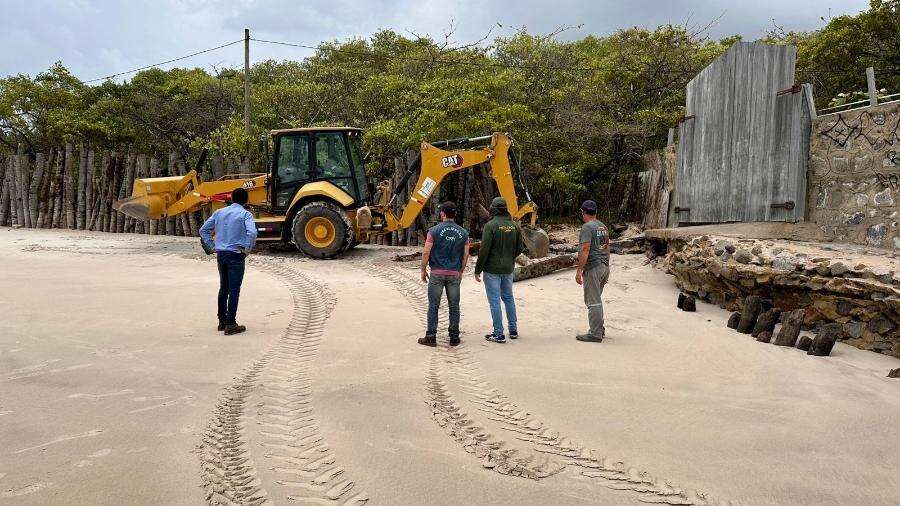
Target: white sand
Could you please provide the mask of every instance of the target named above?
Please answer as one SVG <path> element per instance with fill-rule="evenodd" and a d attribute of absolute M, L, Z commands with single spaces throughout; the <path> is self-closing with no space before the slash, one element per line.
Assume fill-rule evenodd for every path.
<path fill-rule="evenodd" d="M 601 345 L 576 342 L 573 337 L 587 322 L 572 271 L 515 284 L 522 339 L 499 346 L 482 340 L 490 322 L 482 287 L 467 276 L 463 288 L 463 347 L 424 348 L 414 343 L 423 331 L 415 263 L 372 267 L 387 251 L 363 246 L 340 261 L 317 262 L 286 254 L 252 259 L 238 317 L 251 328 L 247 335 L 225 338 L 214 330 L 215 264 L 201 261 L 194 240 L 169 238 L 0 229 L 0 249 L 10 267 L 0 278 L 0 462 L 0 499 L 34 503 L 203 503 L 205 494 L 197 449 L 227 383 L 239 384 L 246 365 L 258 364 L 235 435 L 250 460 L 227 464 L 258 477 L 249 488 L 279 504 L 289 497 L 320 498 L 339 486 L 347 489 L 340 500 L 368 497 L 371 504 L 639 504 L 639 499 L 660 500 L 661 495 L 612 489 L 618 482 L 598 477 L 600 464 L 559 455 L 564 447 L 579 448 L 577 454 L 603 456 L 683 487 L 702 490 L 717 500 L 753 504 L 895 504 L 900 494 L 900 381 L 884 377 L 900 360 L 838 344 L 832 356 L 821 358 L 759 342 L 726 328 L 727 312 L 702 303 L 692 315 L 675 310 L 676 289 L 668 276 L 641 264 L 642 257 L 613 257 L 612 281 L 605 294 L 609 338 Z M 536 480 L 503 475 L 468 450 L 483 451 L 455 440 L 431 415 L 446 415 L 449 406 L 459 407 L 472 430 L 517 451 L 537 472 L 565 464 L 561 473 Z M 525 425 L 561 434 L 554 447 L 532 442 Z M 289 318 L 306 306 L 315 307 L 309 319 L 304 312 L 291 325 L 302 338 L 282 337 Z M 307 449 L 322 450 L 320 463 L 300 455 Z M 434 399 L 451 399 L 432 411 Z M 276 281 L 273 270 L 292 280 Z M 326 321 L 330 298 L 337 302 Z M 515 404 L 508 414 L 496 407 Z"/>

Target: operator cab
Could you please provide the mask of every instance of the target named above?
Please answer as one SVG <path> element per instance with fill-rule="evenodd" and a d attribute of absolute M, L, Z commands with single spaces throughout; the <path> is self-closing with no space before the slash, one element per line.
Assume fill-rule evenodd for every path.
<path fill-rule="evenodd" d="M 362 153 L 362 129 L 346 127 L 322 127 L 279 130 L 272 131 L 274 151 L 271 161 L 270 178 L 270 200 L 274 212 L 283 213 L 288 210 L 298 190 L 308 183 L 326 181 L 334 185 L 353 199 L 352 207 L 363 205 L 369 198 L 369 192 Z"/>

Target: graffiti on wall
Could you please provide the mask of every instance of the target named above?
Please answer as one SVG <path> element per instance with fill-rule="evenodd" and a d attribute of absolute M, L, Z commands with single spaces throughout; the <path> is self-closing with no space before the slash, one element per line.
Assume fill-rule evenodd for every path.
<path fill-rule="evenodd" d="M 876 171 L 873 172 L 878 182 L 884 190 L 889 188 L 894 191 L 900 191 L 900 174 L 887 174 Z"/>
<path fill-rule="evenodd" d="M 842 148 L 846 148 L 850 141 L 860 139 L 864 140 L 875 150 L 881 150 L 888 146 L 900 145 L 900 115 L 896 115 L 896 121 L 889 119 L 884 112 L 871 113 L 864 111 L 848 121 L 845 117 L 846 113 L 838 114 L 836 120 L 824 130 L 820 131 L 820 135 L 828 138 L 836 145 Z M 890 120 L 894 128 L 885 131 L 885 125 Z"/>

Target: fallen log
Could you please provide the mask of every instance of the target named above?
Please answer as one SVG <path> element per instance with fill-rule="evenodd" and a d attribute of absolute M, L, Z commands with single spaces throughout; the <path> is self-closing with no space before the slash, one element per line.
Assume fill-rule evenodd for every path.
<path fill-rule="evenodd" d="M 421 259 L 423 252 L 421 251 L 405 254 L 399 254 L 399 253 L 394 256 L 392 260 L 395 262 L 407 262 L 416 260 Z"/>
<path fill-rule="evenodd" d="M 579 246 L 570 244 L 551 244 L 549 248 L 551 253 L 562 254 L 577 253 L 579 250 Z"/>
<path fill-rule="evenodd" d="M 516 267 L 514 274 L 514 281 L 519 281 L 529 279 L 546 275 L 559 270 L 570 268 L 576 265 L 577 261 L 577 255 L 573 254 L 565 254 L 563 255 L 551 256 L 529 262 L 528 264 L 520 267 Z"/>

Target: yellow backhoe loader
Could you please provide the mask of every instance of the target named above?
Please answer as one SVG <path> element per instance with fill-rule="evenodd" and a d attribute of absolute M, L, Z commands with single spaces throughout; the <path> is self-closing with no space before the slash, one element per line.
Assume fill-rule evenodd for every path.
<path fill-rule="evenodd" d="M 318 258 L 333 258 L 374 234 L 388 233 L 411 226 L 445 177 L 453 172 L 487 163 L 501 196 L 506 199 L 512 217 L 522 222 L 526 246 L 533 257 L 545 256 L 549 246 L 548 235 L 536 227 L 537 209 L 522 184 L 527 200 L 519 204 L 510 153 L 512 139 L 505 133 L 495 133 L 490 136 L 422 143 L 419 155 L 404 178 L 393 189 L 389 181 L 383 181 L 374 188 L 366 178 L 361 148 L 362 131 L 356 128 L 330 127 L 280 130 L 270 132 L 274 153 L 268 155 L 268 138 L 261 142 L 269 162 L 269 172 L 233 175 L 209 182 L 199 182 L 196 168 L 183 176 L 136 179 L 134 183 L 132 195 L 115 203 L 114 208 L 138 220 L 153 220 L 196 210 L 209 204 L 214 210 L 226 206 L 234 189 L 245 188 L 249 195 L 248 209 L 254 214 L 258 230 L 258 241 L 292 242 L 305 254 Z M 405 205 L 395 213 L 396 199 L 416 172 L 419 177 Z"/>

